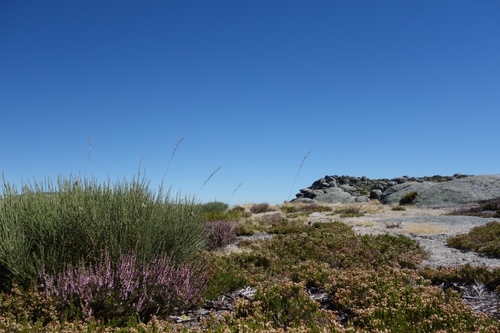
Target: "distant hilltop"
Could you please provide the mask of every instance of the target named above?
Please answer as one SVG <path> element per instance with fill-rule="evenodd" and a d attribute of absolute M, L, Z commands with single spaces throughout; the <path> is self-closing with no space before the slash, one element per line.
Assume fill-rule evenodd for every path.
<path fill-rule="evenodd" d="M 456 174 L 452 176 L 412 177 L 405 176 L 389 179 L 370 179 L 366 177 L 338 176 L 326 176 L 313 182 L 311 186 L 301 190 L 292 201 L 305 202 L 343 203 L 367 202 L 371 200 L 378 200 L 384 204 L 412 204 L 418 206 L 433 208 L 442 208 L 475 203 L 500 198 L 500 174 L 475 176 L 471 175 Z"/>

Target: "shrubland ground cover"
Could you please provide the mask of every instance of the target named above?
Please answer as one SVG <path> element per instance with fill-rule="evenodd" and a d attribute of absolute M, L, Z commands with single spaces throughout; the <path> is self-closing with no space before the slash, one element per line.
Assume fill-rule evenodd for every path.
<path fill-rule="evenodd" d="M 36 184 L 19 192 L 6 182 L 0 206 L 0 273 L 2 292 L 0 296 L 0 330 L 16 332 L 101 332 L 124 331 L 147 332 L 198 331 L 227 332 L 401 332 L 499 332 L 499 320 L 480 313 L 474 313 L 455 290 L 439 287 L 444 282 L 482 283 L 491 290 L 499 289 L 500 271 L 468 266 L 442 269 L 418 268 L 427 254 L 415 241 L 403 236 L 377 235 L 357 235 L 342 222 L 307 224 L 307 215 L 315 211 L 332 211 L 328 206 L 292 204 L 274 207 L 264 203 L 245 208 L 228 206 L 217 202 L 202 204 L 186 199 L 182 200 L 151 191 L 144 179 L 138 178 L 128 182 L 99 184 L 91 180 L 59 179 L 56 184 Z M 245 286 L 256 287 L 253 299 L 239 299 L 223 317 L 209 316 L 197 325 L 186 326 L 169 321 L 169 315 L 180 315 L 208 300 Z M 220 249 L 235 240 L 237 234 L 249 234 L 272 233 L 274 238 L 242 241 L 238 245 L 246 251 L 228 253 Z M 362 208 L 330 212 L 362 217 Z M 311 290 L 323 294 L 323 301 L 319 302 L 311 297 Z"/>

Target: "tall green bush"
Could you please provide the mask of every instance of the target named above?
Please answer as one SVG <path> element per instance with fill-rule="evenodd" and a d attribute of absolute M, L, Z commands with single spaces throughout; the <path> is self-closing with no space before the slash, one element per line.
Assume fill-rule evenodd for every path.
<path fill-rule="evenodd" d="M 141 261 L 151 261 L 160 253 L 171 255 L 175 262 L 181 263 L 190 260 L 206 243 L 203 224 L 198 207 L 194 201 L 187 199 L 171 198 L 163 193 L 161 187 L 157 194 L 149 189 L 149 182 L 139 176 L 131 181 L 108 182 L 100 184 L 94 179 L 59 178 L 55 185 L 49 181 L 23 187 L 21 194 L 4 180 L 4 193 L 0 211 L 0 272 L 4 283 L 14 280 L 20 283 L 32 282 L 43 269 L 48 273 L 61 271 L 68 265 L 75 265 L 82 262 L 95 264 L 106 252 L 114 262 L 124 253 L 136 253 Z"/>

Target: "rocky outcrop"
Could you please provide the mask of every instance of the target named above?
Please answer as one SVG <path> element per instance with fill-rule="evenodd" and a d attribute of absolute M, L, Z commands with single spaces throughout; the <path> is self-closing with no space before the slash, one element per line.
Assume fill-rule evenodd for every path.
<path fill-rule="evenodd" d="M 438 184 L 424 191 L 418 192 L 418 195 L 414 202 L 415 206 L 421 206 L 435 208 L 469 204 L 484 201 L 500 198 L 500 175 L 478 175 L 480 176 L 469 177 L 448 182 Z"/>
<path fill-rule="evenodd" d="M 385 204 L 399 204 L 402 198 L 406 195 L 411 192 L 415 192 L 420 193 L 436 185 L 438 183 L 427 181 L 410 181 L 404 183 L 395 185 L 390 187 L 384 191 L 379 199 Z"/>
<path fill-rule="evenodd" d="M 412 204 L 424 207 L 446 207 L 460 205 L 493 199 L 500 198 L 500 175 L 490 175 L 472 176 L 456 174 L 452 176 L 412 177 L 405 176 L 389 179 L 370 179 L 366 177 L 338 176 L 326 176 L 317 180 L 309 187 L 300 190 L 293 201 L 309 202 L 314 201 L 326 203 L 341 203 L 364 202 L 371 200 L 379 200 L 385 204 L 398 204 L 409 192 L 416 192 L 417 196 Z"/>

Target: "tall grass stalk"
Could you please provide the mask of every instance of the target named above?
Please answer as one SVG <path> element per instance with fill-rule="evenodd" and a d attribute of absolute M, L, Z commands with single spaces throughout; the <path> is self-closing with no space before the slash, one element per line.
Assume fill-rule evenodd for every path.
<path fill-rule="evenodd" d="M 87 174 L 90 162 L 92 149 L 92 144 L 91 135 L 89 132 L 88 137 L 88 158 L 86 168 L 85 174 Z"/>
<path fill-rule="evenodd" d="M 305 156 L 304 156 L 295 177 L 290 191 L 288 196 L 287 201 L 289 201 L 293 190 L 295 186 L 296 181 L 301 170 L 305 161 L 312 151 L 314 147 L 312 148 L 311 148 Z"/>
<path fill-rule="evenodd" d="M 222 166 L 219 166 L 215 171 L 211 173 L 209 177 L 208 177 L 200 188 L 196 195 L 197 196 L 212 177 L 220 170 Z"/>
<path fill-rule="evenodd" d="M 182 137 L 177 143 L 172 153 L 170 158 L 162 180 L 164 183 L 167 174 L 169 170 L 172 160 L 178 148 L 181 143 L 185 138 L 186 137 Z"/>
<path fill-rule="evenodd" d="M 0 279 L 4 282 L 13 280 L 20 283 L 30 283 L 43 268 L 48 273 L 61 271 L 66 265 L 75 265 L 83 262 L 92 264 L 98 261 L 104 253 L 108 253 L 112 261 L 118 260 L 121 254 L 136 253 L 139 259 L 146 262 L 154 259 L 159 253 L 171 255 L 175 262 L 186 262 L 193 258 L 199 250 L 205 246 L 204 227 L 198 205 L 191 199 L 172 198 L 162 193 L 162 187 L 156 194 L 149 189 L 149 182 L 139 174 L 130 181 L 109 182 L 100 184 L 94 179 L 58 178 L 55 185 L 51 181 L 39 182 L 24 186 L 21 194 L 4 179 L 4 195 L 0 209 Z"/>
<path fill-rule="evenodd" d="M 240 183 L 235 189 L 232 193 L 228 200 L 228 203 L 230 203 L 230 201 L 234 195 L 241 186 L 243 183 L 243 181 L 240 182 Z"/>

